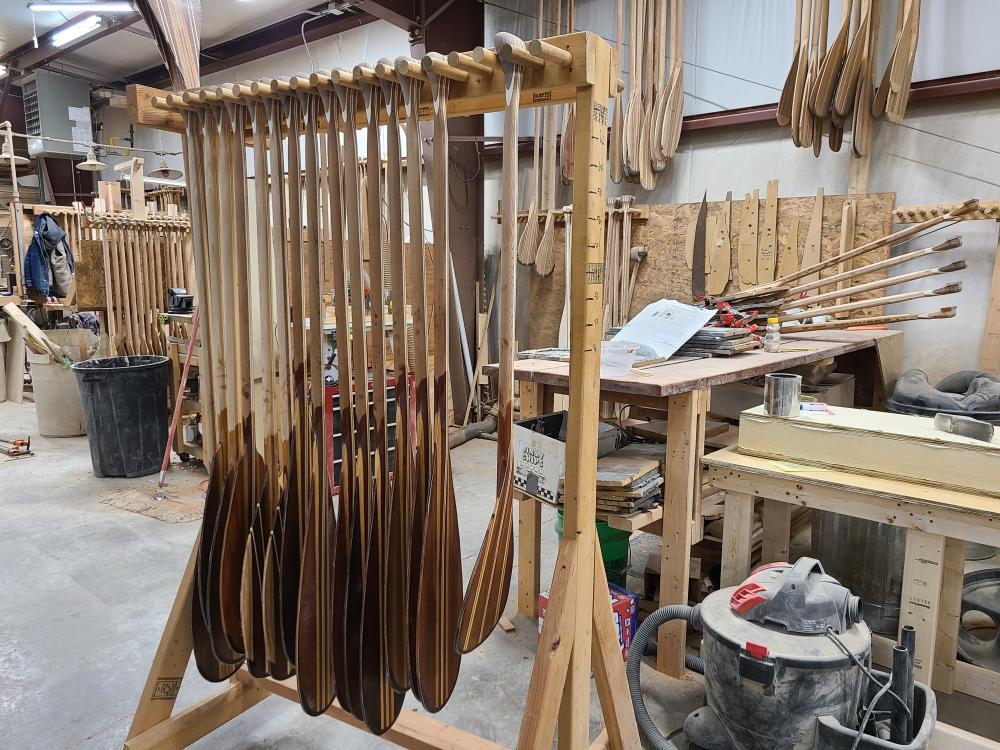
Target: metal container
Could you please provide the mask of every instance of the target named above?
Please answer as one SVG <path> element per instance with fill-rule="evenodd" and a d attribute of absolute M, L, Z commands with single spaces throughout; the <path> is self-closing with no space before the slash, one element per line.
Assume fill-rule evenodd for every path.
<path fill-rule="evenodd" d="M 766 413 L 771 416 L 784 417 L 794 417 L 800 414 L 800 399 L 802 380 L 800 375 L 789 373 L 772 373 L 765 375 L 764 383 L 764 405 Z"/>
<path fill-rule="evenodd" d="M 895 638 L 898 630 L 902 589 L 902 576 L 906 539 L 906 528 L 824 511 L 814 510 L 812 530 L 812 556 L 822 560 L 826 571 L 863 599 L 865 621 L 874 632 Z"/>

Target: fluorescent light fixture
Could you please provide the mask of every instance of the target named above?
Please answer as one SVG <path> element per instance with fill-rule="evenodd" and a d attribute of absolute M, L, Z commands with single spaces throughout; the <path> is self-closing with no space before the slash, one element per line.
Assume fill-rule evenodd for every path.
<path fill-rule="evenodd" d="M 2 78 L 7 75 L 8 70 L 6 66 L 2 64 L 0 64 L 0 78 Z"/>
<path fill-rule="evenodd" d="M 51 43 L 57 47 L 61 47 L 77 39 L 98 28 L 101 24 L 101 18 L 97 15 L 90 15 L 82 20 L 67 27 L 55 33 L 51 39 Z"/>
<path fill-rule="evenodd" d="M 104 2 L 33 2 L 28 4 L 28 9 L 33 12 L 57 12 L 66 13 L 90 11 L 101 13 L 122 13 L 135 12 L 132 2 L 110 1 Z"/>

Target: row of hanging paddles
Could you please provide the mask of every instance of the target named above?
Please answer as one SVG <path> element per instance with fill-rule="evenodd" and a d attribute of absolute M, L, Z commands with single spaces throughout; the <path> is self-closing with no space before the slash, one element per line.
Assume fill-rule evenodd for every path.
<path fill-rule="evenodd" d="M 573 101 L 578 88 L 590 85 L 586 78 L 586 65 L 574 65 L 575 60 L 584 59 L 599 37 L 590 32 L 577 32 L 572 34 L 526 41 L 524 49 L 505 44 L 499 49 L 480 47 L 465 53 L 453 52 L 446 56 L 431 52 L 419 60 L 404 56 L 394 60 L 384 59 L 373 65 L 357 65 L 351 70 L 337 68 L 324 72 L 198 88 L 151 97 L 153 108 L 165 111 L 188 110 L 210 105 L 230 105 L 277 98 L 291 94 L 323 94 L 341 88 L 358 88 L 362 81 L 372 83 L 376 81 L 396 82 L 410 78 L 428 82 L 434 77 L 447 78 L 453 83 L 449 97 L 449 116 L 464 116 L 502 109 L 505 95 L 502 65 L 507 61 L 522 68 L 524 77 L 520 95 L 521 107 L 542 106 Z M 418 114 L 421 119 L 429 119 L 433 113 L 430 85 L 423 87 Z M 357 127 L 362 127 L 368 122 L 364 106 L 358 106 Z M 610 97 L 622 87 L 617 75 L 612 75 Z M 400 107 L 398 114 L 401 121 L 406 119 L 405 108 Z M 380 123 L 386 120 L 384 108 L 380 114 Z"/>

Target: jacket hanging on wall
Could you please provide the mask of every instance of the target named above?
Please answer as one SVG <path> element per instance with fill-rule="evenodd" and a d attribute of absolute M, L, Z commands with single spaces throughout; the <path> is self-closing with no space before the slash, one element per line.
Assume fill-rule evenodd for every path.
<path fill-rule="evenodd" d="M 73 278 L 75 266 L 71 248 L 66 240 L 66 234 L 50 213 L 44 213 L 39 216 L 34 225 L 33 238 L 25 256 L 25 284 L 42 295 L 48 297 L 66 297 L 69 293 Z"/>

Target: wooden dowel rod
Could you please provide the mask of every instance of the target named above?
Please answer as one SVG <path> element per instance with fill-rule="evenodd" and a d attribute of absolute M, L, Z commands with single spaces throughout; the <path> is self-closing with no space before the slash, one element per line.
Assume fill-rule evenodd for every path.
<path fill-rule="evenodd" d="M 488 66 L 494 69 L 499 65 L 499 60 L 495 51 L 481 46 L 477 46 L 470 55 L 475 62 Z"/>
<path fill-rule="evenodd" d="M 930 254 L 947 251 L 962 246 L 962 241 L 958 236 L 932 247 L 920 249 L 898 256 L 881 261 L 869 264 L 834 275 L 788 289 L 785 294 L 786 299 L 814 289 L 822 288 L 847 279 L 902 264 Z"/>
<path fill-rule="evenodd" d="M 272 92 L 281 94 L 291 92 L 290 77 L 280 77 L 278 78 L 271 79 L 270 85 Z M 308 77 L 303 73 L 299 73 L 295 77 Z"/>
<path fill-rule="evenodd" d="M 193 110 L 198 107 L 185 103 L 180 95 L 173 94 L 169 94 L 164 97 L 156 96 L 152 97 L 151 102 L 154 108 L 167 110 L 180 109 Z"/>
<path fill-rule="evenodd" d="M 527 49 L 530 54 L 545 61 L 553 63 L 562 67 L 569 67 L 573 62 L 573 56 L 567 49 L 558 47 L 540 39 L 535 39 L 527 42 Z"/>
<path fill-rule="evenodd" d="M 468 81 L 470 75 L 467 71 L 456 68 L 450 65 L 446 58 L 437 53 L 429 53 L 422 58 L 421 63 L 422 70 L 426 73 L 430 73 L 459 82 L 464 82 Z"/>
<path fill-rule="evenodd" d="M 448 63 L 453 67 L 464 70 L 474 75 L 487 76 L 493 76 L 494 68 L 479 62 L 474 59 L 468 54 L 456 52 L 450 52 L 447 58 Z"/>
<path fill-rule="evenodd" d="M 421 63 L 413 58 L 403 56 L 396 59 L 394 64 L 397 75 L 416 79 L 426 81 L 427 77 L 422 68 Z"/>
<path fill-rule="evenodd" d="M 318 88 L 331 88 L 335 86 L 340 86 L 354 88 L 358 88 L 358 84 L 351 72 L 341 68 L 336 68 L 331 70 L 326 74 L 318 72 L 312 73 L 309 77 L 310 83 Z"/>
<path fill-rule="evenodd" d="M 497 52 L 498 56 L 530 70 L 539 70 L 545 66 L 545 60 L 530 54 L 527 50 L 514 47 L 509 44 L 503 44 Z"/>
<path fill-rule="evenodd" d="M 318 87 L 311 82 L 311 77 L 304 74 L 297 74 L 289 79 L 289 88 L 294 91 L 305 92 L 315 91 Z"/>
<path fill-rule="evenodd" d="M 375 66 L 374 71 L 376 76 L 381 79 L 398 83 L 399 79 L 396 73 L 393 61 L 386 59 L 381 59 Z"/>
<path fill-rule="evenodd" d="M 960 292 L 962 288 L 961 282 L 955 282 L 933 290 L 906 293 L 865 300 L 822 308 L 818 308 L 780 316 L 779 322 L 805 319 L 806 318 L 869 307 L 878 307 L 931 296 L 942 296 Z"/>
<path fill-rule="evenodd" d="M 848 287 L 801 300 L 801 304 L 813 305 L 834 299 L 843 298 L 866 292 L 894 286 L 912 281 L 965 269 L 967 265 L 964 259 L 938 268 L 920 270 L 867 283 Z M 796 307 L 797 298 L 786 298 L 784 305 L 788 307 Z"/>
<path fill-rule="evenodd" d="M 253 95 L 259 97 L 276 98 L 280 95 L 273 87 L 271 82 L 263 80 L 259 80 L 251 83 L 250 87 Z"/>
<path fill-rule="evenodd" d="M 958 307 L 953 306 L 940 308 L 937 312 L 923 313 L 907 313 L 879 316 L 874 316 L 817 323 L 786 326 L 782 326 L 781 333 L 801 333 L 820 330 L 828 330 L 870 325 L 878 325 L 917 320 L 926 320 L 950 318 L 954 318 Z"/>
<path fill-rule="evenodd" d="M 205 89 L 194 91 L 188 91 L 181 94 L 181 98 L 184 103 L 192 105 L 198 105 L 219 102 L 222 100 L 215 92 Z"/>
<path fill-rule="evenodd" d="M 378 84 L 378 78 L 372 68 L 358 64 L 353 69 L 353 75 L 355 80 L 369 84 Z"/>

